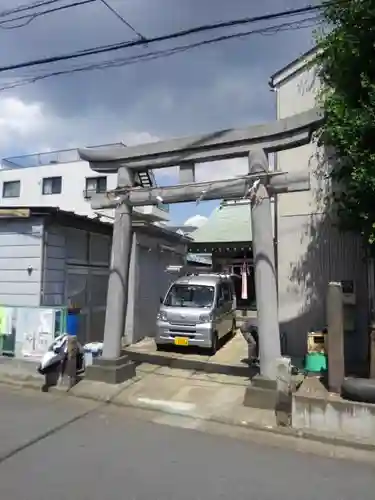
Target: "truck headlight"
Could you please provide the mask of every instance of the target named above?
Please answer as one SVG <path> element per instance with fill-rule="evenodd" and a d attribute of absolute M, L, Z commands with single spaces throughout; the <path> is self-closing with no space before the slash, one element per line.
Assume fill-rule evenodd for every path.
<path fill-rule="evenodd" d="M 211 321 L 212 321 L 213 315 L 212 317 L 212 313 L 204 313 L 206 314 L 201 314 L 199 317 L 199 322 L 202 323 L 207 323 Z"/>
<path fill-rule="evenodd" d="M 165 312 L 162 311 L 157 314 L 157 320 L 163 321 L 167 321 L 167 316 Z"/>

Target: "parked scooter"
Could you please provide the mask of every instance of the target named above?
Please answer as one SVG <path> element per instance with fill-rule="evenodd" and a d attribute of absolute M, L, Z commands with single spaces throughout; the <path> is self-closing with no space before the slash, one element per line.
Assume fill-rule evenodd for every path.
<path fill-rule="evenodd" d="M 63 334 L 56 338 L 49 347 L 48 350 L 43 357 L 37 369 L 39 373 L 46 376 L 50 374 L 56 374 L 57 376 L 64 373 L 68 357 L 68 334 Z M 85 368 L 84 359 L 84 350 L 82 345 L 77 341 L 77 375 L 83 372 Z"/>

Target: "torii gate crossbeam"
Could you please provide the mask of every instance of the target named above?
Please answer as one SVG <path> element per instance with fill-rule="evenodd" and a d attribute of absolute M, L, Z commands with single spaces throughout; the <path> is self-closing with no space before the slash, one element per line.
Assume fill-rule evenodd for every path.
<path fill-rule="evenodd" d="M 180 165 L 185 162 L 198 163 L 243 157 L 247 157 L 250 150 L 255 149 L 264 149 L 266 153 L 270 153 L 293 148 L 310 142 L 311 133 L 324 118 L 321 109 L 313 109 L 308 111 L 266 124 L 252 126 L 242 129 L 236 129 L 222 130 L 207 134 L 147 143 L 141 145 L 126 147 L 111 146 L 100 148 L 86 148 L 78 149 L 81 159 L 89 161 L 93 170 L 104 173 L 112 173 L 117 172 L 120 166 L 125 166 L 131 170 L 157 169 Z"/>

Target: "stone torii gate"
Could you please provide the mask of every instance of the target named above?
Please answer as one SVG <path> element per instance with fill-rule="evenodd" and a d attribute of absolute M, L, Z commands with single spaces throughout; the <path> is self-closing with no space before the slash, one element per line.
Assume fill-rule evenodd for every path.
<path fill-rule="evenodd" d="M 319 108 L 284 119 L 243 129 L 230 129 L 197 136 L 161 141 L 128 147 L 89 148 L 79 149 L 80 158 L 89 162 L 92 170 L 102 173 L 118 173 L 118 186 L 113 192 L 93 197 L 92 208 L 116 208 L 111 264 L 108 288 L 104 338 L 103 358 L 95 364 L 104 374 L 95 378 L 117 383 L 131 376 L 133 372 L 127 358 L 121 355 L 121 340 L 124 334 L 128 295 L 128 284 L 132 237 L 132 206 L 158 205 L 162 201 L 168 204 L 195 201 L 199 198 L 206 200 L 242 198 L 250 193 L 254 260 L 260 348 L 260 370 L 263 377 L 273 382 L 276 377 L 276 360 L 280 355 L 280 341 L 278 315 L 277 285 L 270 197 L 275 194 L 310 189 L 308 168 L 295 173 L 269 171 L 268 154 L 297 147 L 309 143 L 313 132 L 324 118 Z M 249 175 L 239 178 L 200 183 L 195 183 L 195 163 L 249 157 Z M 136 171 L 153 170 L 179 165 L 181 183 L 175 186 L 144 188 L 135 187 L 134 179 Z"/>

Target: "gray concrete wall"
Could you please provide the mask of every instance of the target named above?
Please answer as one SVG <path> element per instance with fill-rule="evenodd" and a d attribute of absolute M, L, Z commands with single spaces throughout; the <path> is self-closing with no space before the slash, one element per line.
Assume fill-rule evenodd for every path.
<path fill-rule="evenodd" d="M 130 318 L 126 328 L 127 334 L 127 343 L 134 343 L 145 337 L 153 337 L 155 333 L 156 316 L 160 305 L 160 298 L 164 296 L 170 284 L 173 280 L 173 275 L 165 271 L 169 265 L 182 265 L 185 260 L 185 254 L 186 250 L 184 244 L 171 243 L 166 237 L 159 237 L 153 236 L 140 232 L 136 232 L 132 258 L 135 258 L 135 265 L 131 272 L 131 285 L 133 290 L 134 298 L 129 300 L 128 309 L 131 308 Z M 160 245 L 171 247 L 174 251 L 160 248 Z"/>
<path fill-rule="evenodd" d="M 301 396 L 296 393 L 292 399 L 292 425 L 295 429 L 328 433 L 332 436 L 348 436 L 360 439 L 365 439 L 375 443 L 375 405 L 360 403 L 350 402 L 337 399 L 329 399 Z"/>
<path fill-rule="evenodd" d="M 28 219 L 6 219 L 0 220 L 0 305 L 21 306 L 40 306 L 40 300 L 42 263 L 43 220 L 39 218 L 32 218 Z M 28 270 L 30 265 L 30 273 Z"/>
<path fill-rule="evenodd" d="M 326 328 L 326 299 L 327 289 L 329 281 L 353 280 L 356 294 L 356 305 L 354 309 L 354 331 L 347 331 L 345 341 L 345 353 L 349 365 L 364 365 L 367 358 L 368 324 L 368 306 L 367 277 L 365 256 L 359 239 L 354 234 L 339 232 L 326 215 L 296 215 L 288 217 L 279 216 L 278 267 L 279 295 L 279 311 L 280 329 L 287 334 L 288 353 L 299 358 L 304 355 L 306 348 L 306 332 Z"/>
<path fill-rule="evenodd" d="M 278 196 L 277 223 L 277 243 L 279 310 L 280 330 L 286 333 L 289 354 L 302 359 L 306 349 L 306 336 L 308 331 L 320 329 L 326 325 L 325 304 L 328 281 L 354 280 L 357 299 L 355 315 L 355 332 L 346 336 L 346 353 L 349 363 L 356 366 L 366 364 L 367 354 L 368 294 L 367 287 L 367 271 L 365 255 L 358 235 L 339 231 L 336 223 L 327 212 L 324 196 L 332 190 L 325 176 L 330 166 L 329 155 L 313 142 L 307 145 L 277 154 L 277 170 L 292 172 L 306 168 L 310 174 L 311 190 L 307 192 L 282 194 Z M 314 68 L 304 69 L 298 71 L 277 84 L 277 117 L 281 119 L 314 108 L 319 82 L 316 77 Z"/>

